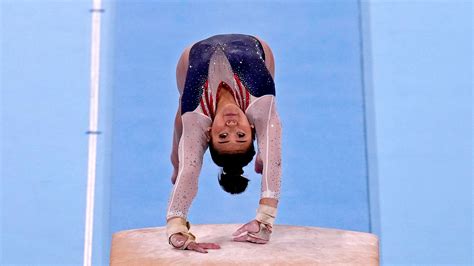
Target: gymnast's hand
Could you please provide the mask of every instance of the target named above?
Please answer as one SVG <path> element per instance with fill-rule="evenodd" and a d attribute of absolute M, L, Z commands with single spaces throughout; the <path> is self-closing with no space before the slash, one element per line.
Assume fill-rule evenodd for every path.
<path fill-rule="evenodd" d="M 242 226 L 233 233 L 233 236 L 239 236 L 232 239 L 235 241 L 242 242 L 246 242 L 246 241 L 259 244 L 265 244 L 270 240 L 270 236 L 272 232 L 272 227 L 269 225 L 263 224 L 256 220 L 253 220 Z"/>
<path fill-rule="evenodd" d="M 213 243 L 201 243 L 191 242 L 186 248 L 186 250 L 191 250 L 202 253 L 207 253 L 209 252 L 205 249 L 220 249 L 220 245 Z M 175 248 L 179 248 L 183 246 L 185 243 L 188 237 L 183 235 L 179 233 L 172 235 L 170 240 Z"/>

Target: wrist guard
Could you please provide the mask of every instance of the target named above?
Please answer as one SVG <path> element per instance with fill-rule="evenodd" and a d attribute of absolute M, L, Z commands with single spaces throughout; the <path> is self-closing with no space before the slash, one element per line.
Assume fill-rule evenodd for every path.
<path fill-rule="evenodd" d="M 191 227 L 189 222 L 182 218 L 178 217 L 170 219 L 167 223 L 166 230 L 169 244 L 176 248 L 185 250 L 190 243 L 195 242 L 196 238 L 193 234 L 189 232 L 190 227 Z M 171 240 L 172 235 L 177 234 L 177 233 L 181 234 L 187 237 L 187 239 L 183 245 L 178 247 L 173 244 Z"/>
<path fill-rule="evenodd" d="M 263 224 L 268 225 L 271 227 L 273 226 L 275 218 L 276 218 L 277 210 L 277 208 L 262 204 L 260 204 L 258 209 L 257 210 L 256 220 Z"/>

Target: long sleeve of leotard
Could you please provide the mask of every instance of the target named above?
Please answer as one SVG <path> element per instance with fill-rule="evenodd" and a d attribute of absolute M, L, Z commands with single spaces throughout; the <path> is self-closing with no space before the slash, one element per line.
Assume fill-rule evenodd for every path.
<path fill-rule="evenodd" d="M 256 131 L 259 155 L 263 165 L 261 188 L 261 198 L 270 198 L 279 199 L 280 195 L 281 177 L 281 124 L 276 107 L 275 96 L 271 95 L 265 95 L 255 100 L 249 107 L 247 111 L 247 116 L 250 122 L 254 124 Z"/>
<path fill-rule="evenodd" d="M 181 217 L 186 219 L 187 213 L 196 194 L 198 185 L 198 179 L 202 165 L 203 156 L 206 150 L 208 145 L 206 133 L 206 129 L 211 125 L 211 120 L 207 117 L 199 113 L 192 112 L 188 112 L 181 116 L 182 124 L 182 130 L 177 149 L 178 157 L 178 173 L 168 202 L 167 219 L 174 217 Z"/>

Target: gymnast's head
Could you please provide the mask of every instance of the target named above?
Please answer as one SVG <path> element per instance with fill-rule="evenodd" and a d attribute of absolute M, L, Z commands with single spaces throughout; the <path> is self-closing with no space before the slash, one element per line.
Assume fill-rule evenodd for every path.
<path fill-rule="evenodd" d="M 246 188 L 249 180 L 242 176 L 244 166 L 251 162 L 255 153 L 254 145 L 255 133 L 254 126 L 250 124 L 244 112 L 236 104 L 229 96 L 230 101 L 223 101 L 219 103 L 216 112 L 212 125 L 209 129 L 209 148 L 212 159 L 219 166 L 223 168 L 219 176 L 219 183 L 226 192 L 233 194 L 237 194 L 243 192 Z"/>

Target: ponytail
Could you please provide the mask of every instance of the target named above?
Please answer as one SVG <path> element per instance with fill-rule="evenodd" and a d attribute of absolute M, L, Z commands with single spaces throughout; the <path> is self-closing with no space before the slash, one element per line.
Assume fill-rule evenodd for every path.
<path fill-rule="evenodd" d="M 231 168 L 225 167 L 222 168 L 218 178 L 219 183 L 223 190 L 231 194 L 239 194 L 243 192 L 247 187 L 249 180 L 241 174 L 244 172 L 242 168 Z"/>

